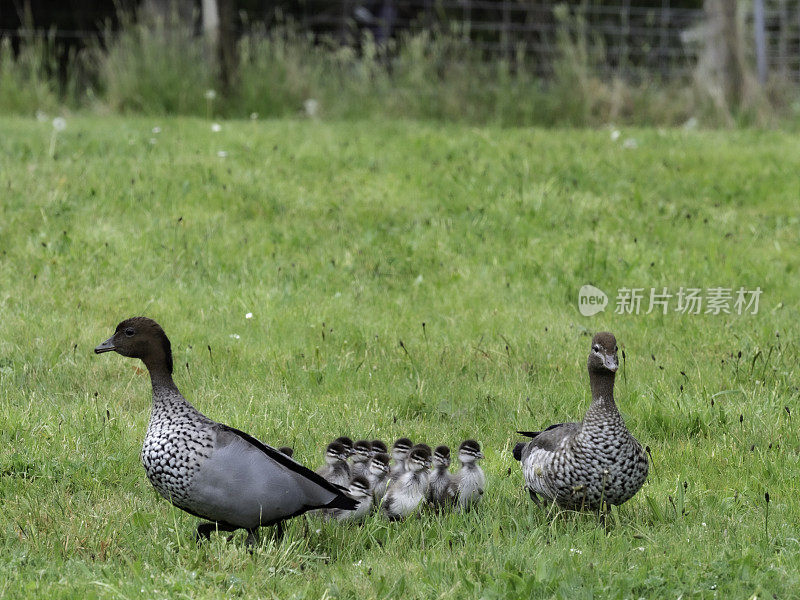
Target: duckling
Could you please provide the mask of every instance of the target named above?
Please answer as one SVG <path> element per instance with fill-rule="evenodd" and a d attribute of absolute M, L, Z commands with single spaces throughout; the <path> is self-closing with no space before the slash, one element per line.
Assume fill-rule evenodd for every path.
<path fill-rule="evenodd" d="M 359 504 L 354 510 L 333 509 L 333 516 L 338 522 L 353 521 L 360 521 L 368 515 L 372 507 L 373 500 L 372 491 L 368 480 L 362 476 L 356 476 L 351 481 L 349 487 L 348 495 Z"/>
<path fill-rule="evenodd" d="M 346 436 L 341 436 L 333 441 L 343 445 L 346 451 L 346 458 L 350 458 L 353 453 L 353 444 L 354 444 L 352 439 Z"/>
<path fill-rule="evenodd" d="M 386 444 L 382 441 L 377 439 L 371 442 L 373 455 L 380 453 L 389 453 Z"/>
<path fill-rule="evenodd" d="M 456 490 L 452 476 L 448 470 L 451 463 L 449 446 L 441 445 L 434 450 L 432 463 L 434 467 L 430 476 L 430 482 L 428 494 L 428 501 L 436 508 L 445 508 L 453 505 L 455 500 Z"/>
<path fill-rule="evenodd" d="M 368 464 L 372 456 L 372 449 L 371 442 L 364 440 L 358 440 L 353 447 L 353 455 L 350 460 L 350 464 L 351 478 L 358 476 L 363 476 L 367 470 Z"/>
<path fill-rule="evenodd" d="M 485 476 L 481 467 L 477 465 L 477 461 L 484 458 L 478 442 L 474 440 L 466 440 L 460 445 L 458 458 L 462 466 L 456 475 L 454 481 L 456 492 L 456 499 L 458 507 L 462 510 L 468 510 L 479 502 L 484 493 L 485 485 Z"/>
<path fill-rule="evenodd" d="M 398 478 L 406 469 L 406 465 L 405 463 L 413 444 L 409 438 L 401 437 L 395 441 L 392 451 L 392 458 L 394 462 L 391 467 L 390 474 L 391 478 L 394 479 Z"/>
<path fill-rule="evenodd" d="M 339 488 L 346 490 L 349 486 L 351 475 L 349 466 L 346 460 L 347 449 L 341 443 L 333 442 L 327 446 L 325 454 L 325 465 L 317 470 L 317 474 Z"/>
<path fill-rule="evenodd" d="M 618 505 L 632 498 L 645 482 L 648 472 L 648 460 L 640 444 L 628 430 L 614 400 L 613 392 L 616 372 L 618 368 L 617 342 L 612 333 L 600 332 L 593 337 L 587 363 L 592 397 L 592 402 L 581 423 L 570 422 L 553 425 L 540 432 L 524 433 L 533 438 L 530 442 L 517 444 L 513 454 L 521 463 L 525 483 L 532 499 L 539 505 L 539 496 L 566 509 L 599 510 L 603 504 Z"/>
<path fill-rule="evenodd" d="M 293 449 L 287 446 L 283 446 L 278 448 L 278 451 L 290 457 L 293 457 Z"/>
<path fill-rule="evenodd" d="M 150 373 L 153 395 L 151 415 L 141 454 L 141 459 L 148 478 L 156 490 L 178 508 L 208 521 L 197 526 L 197 540 L 207 539 L 214 530 L 231 531 L 244 528 L 248 533 L 247 542 L 251 544 L 257 540 L 259 527 L 275 525 L 277 534 L 282 534 L 282 521 L 315 509 L 354 509 L 357 503 L 323 478 L 279 451 L 242 431 L 209 419 L 185 399 L 173 381 L 173 360 L 170 342 L 161 326 L 147 317 L 135 317 L 120 322 L 112 336 L 94 349 L 97 354 L 114 351 L 123 356 L 141 359 Z"/>
<path fill-rule="evenodd" d="M 392 479 L 388 487 L 382 506 L 384 514 L 389 520 L 396 520 L 403 519 L 417 510 L 420 504 L 426 497 L 429 484 L 429 469 L 431 462 L 431 456 L 430 449 L 424 445 L 416 445 L 410 451 L 406 462 L 407 470 L 397 479 Z"/>
<path fill-rule="evenodd" d="M 390 468 L 389 463 L 390 459 L 388 454 L 384 453 L 379 453 L 374 456 L 370 462 L 368 470 L 366 474 L 373 492 L 373 497 L 376 504 L 380 502 L 385 494 L 389 479 L 389 472 Z"/>

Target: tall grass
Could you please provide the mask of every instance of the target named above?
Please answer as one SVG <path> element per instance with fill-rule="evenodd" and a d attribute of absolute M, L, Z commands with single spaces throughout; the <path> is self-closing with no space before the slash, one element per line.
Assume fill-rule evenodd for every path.
<path fill-rule="evenodd" d="M 584 22 L 564 12 L 557 14 L 562 25 L 557 38 L 558 56 L 553 65 L 553 75 L 545 80 L 537 75 L 538 70 L 521 48 L 502 59 L 487 60 L 462 31 L 424 31 L 379 44 L 366 32 L 346 46 L 332 40 L 319 40 L 289 24 L 252 26 L 239 38 L 237 74 L 225 95 L 219 93 L 213 107 L 215 116 L 245 118 L 254 113 L 266 118 L 303 114 L 308 101 L 313 99 L 314 115 L 325 118 L 397 117 L 482 124 L 595 126 L 610 123 L 646 125 L 679 125 L 694 117 L 709 125 L 729 123 L 731 118 L 691 81 L 663 81 L 644 74 L 635 82 L 605 73 L 606 57 L 601 41 L 592 38 Z M 219 75 L 210 49 L 192 27 L 176 18 L 122 18 L 119 31 L 105 30 L 104 39 L 71 66 L 68 91 L 54 83 L 55 47 L 51 39 L 27 39 L 15 55 L 6 41 L 0 51 L 0 107 L 16 113 L 52 108 L 60 103 L 101 108 L 120 113 L 167 114 L 209 116 L 209 105 L 203 94 L 210 88 L 218 88 Z M 784 89 L 772 103 L 788 112 Z"/>
<path fill-rule="evenodd" d="M 96 47 L 94 54 L 102 98 L 113 111 L 152 114 L 202 114 L 206 110 L 205 91 L 214 86 L 215 72 L 201 38 L 197 37 L 189 26 L 174 18 L 155 17 L 137 22 L 129 18 L 123 18 L 121 29 L 117 32 L 105 31 L 106 47 Z"/>
<path fill-rule="evenodd" d="M 37 110 L 54 110 L 63 102 L 64 96 L 60 93 L 57 75 L 57 55 L 55 50 L 54 39 L 52 34 L 46 37 L 28 36 L 21 41 L 18 53 L 14 52 L 10 39 L 4 37 L 0 42 L 0 111 L 19 114 L 32 114 Z"/>

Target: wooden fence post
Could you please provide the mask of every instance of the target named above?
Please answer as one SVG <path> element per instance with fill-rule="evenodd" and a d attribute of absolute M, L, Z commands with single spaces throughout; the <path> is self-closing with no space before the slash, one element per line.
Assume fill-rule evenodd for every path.
<path fill-rule="evenodd" d="M 754 0 L 753 8 L 754 24 L 755 48 L 756 57 L 757 75 L 760 86 L 766 85 L 767 75 L 766 34 L 765 27 L 764 0 Z"/>

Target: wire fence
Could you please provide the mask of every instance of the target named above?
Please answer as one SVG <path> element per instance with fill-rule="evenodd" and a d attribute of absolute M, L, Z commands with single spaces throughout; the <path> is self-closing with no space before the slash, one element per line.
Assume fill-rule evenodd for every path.
<path fill-rule="evenodd" d="M 417 34 L 427 31 L 446 32 L 489 60 L 504 58 L 514 61 L 522 59 L 544 78 L 551 74 L 563 48 L 558 36 L 568 36 L 583 43 L 599 71 L 633 78 L 642 75 L 667 79 L 687 76 L 697 63 L 705 39 L 712 34 L 715 26 L 699 0 L 610 0 L 602 3 L 558 4 L 543 1 L 501 0 L 312 0 L 290 1 L 263 0 L 249 3 L 248 9 L 240 11 L 236 29 L 240 34 L 248 24 L 263 22 L 274 25 L 278 13 L 319 38 L 332 38 L 343 44 L 356 44 L 367 31 L 380 43 L 408 34 Z M 743 34 L 747 56 L 755 63 L 753 42 L 758 24 L 764 37 L 763 59 L 769 75 L 800 83 L 800 0 L 753 0 L 763 5 L 763 24 L 754 18 L 753 4 L 746 7 Z M 34 28 L 26 31 L 0 23 L 0 36 L 50 35 L 57 41 L 74 46 L 98 35 L 98 28 L 57 26 L 45 15 L 34 20 Z M 195 11 L 194 26 L 200 35 L 199 17 Z M 83 15 L 82 24 L 92 22 L 91 16 Z"/>
<path fill-rule="evenodd" d="M 703 49 L 703 40 L 714 33 L 716 25 L 698 1 L 695 6 L 673 5 L 676 0 L 661 0 L 660 4 L 622 0 L 574 5 L 506 0 L 380 0 L 371 2 L 306 0 L 300 24 L 305 29 L 334 35 L 344 43 L 353 39 L 353 32 L 369 28 L 379 41 L 402 32 L 418 32 L 434 29 L 455 32 L 491 59 L 501 57 L 512 58 L 523 54 L 542 76 L 550 75 L 562 49 L 558 42 L 560 35 L 569 35 L 574 39 L 584 39 L 600 70 L 630 77 L 644 74 L 665 78 L 684 77 L 692 71 Z M 766 40 L 764 51 L 767 72 L 789 81 L 800 82 L 800 0 L 762 0 L 764 7 L 763 33 Z M 745 9 L 743 37 L 746 55 L 753 57 L 755 33 L 754 11 L 752 4 Z"/>
<path fill-rule="evenodd" d="M 684 74 L 692 65 L 695 51 L 682 42 L 681 33 L 702 21 L 703 10 L 695 8 L 672 8 L 666 0 L 661 7 L 642 7 L 625 0 L 618 5 L 590 5 L 572 6 L 527 2 L 480 0 L 397 0 L 362 3 L 343 0 L 339 2 L 307 2 L 301 23 L 305 29 L 324 31 L 344 41 L 356 30 L 370 29 L 378 41 L 401 32 L 417 33 L 433 29 L 454 33 L 490 59 L 525 57 L 542 76 L 550 74 L 560 51 L 559 36 L 570 35 L 574 40 L 584 37 L 590 50 L 599 58 L 598 66 L 626 75 L 645 70 L 665 76 Z"/>

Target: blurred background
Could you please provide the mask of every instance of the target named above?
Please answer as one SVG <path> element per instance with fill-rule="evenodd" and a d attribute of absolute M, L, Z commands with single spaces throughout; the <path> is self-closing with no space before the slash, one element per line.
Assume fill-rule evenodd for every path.
<path fill-rule="evenodd" d="M 0 12 L 0 109 L 13 113 L 83 109 L 132 113 L 178 114 L 240 118 L 300 115 L 316 118 L 402 117 L 520 125 L 596 125 L 615 123 L 686 125 L 785 124 L 800 115 L 797 88 L 800 77 L 800 0 L 597 0 L 578 2 L 499 0 L 154 0 L 111 2 L 100 0 L 4 0 Z"/>

